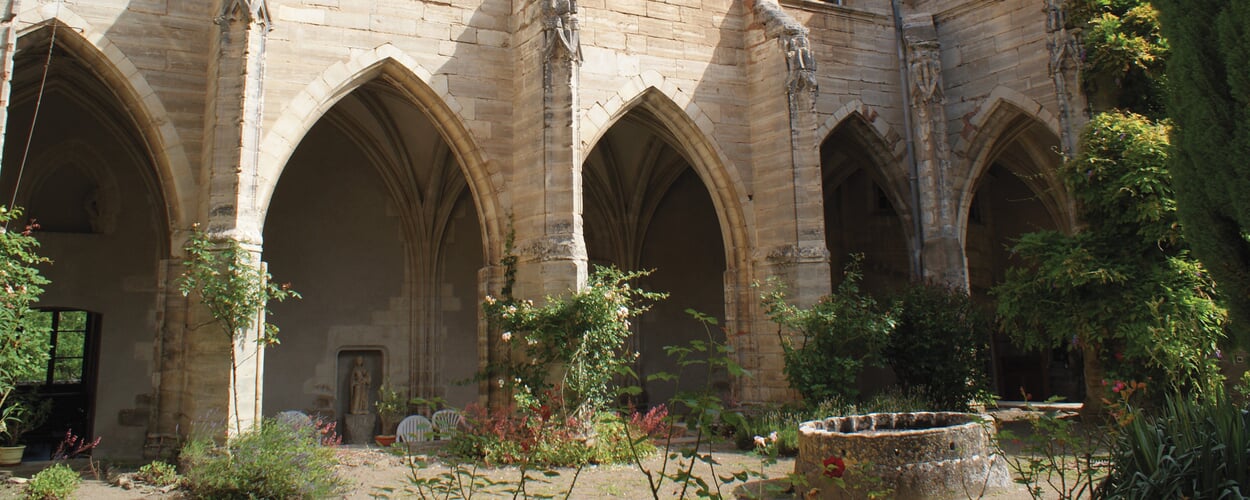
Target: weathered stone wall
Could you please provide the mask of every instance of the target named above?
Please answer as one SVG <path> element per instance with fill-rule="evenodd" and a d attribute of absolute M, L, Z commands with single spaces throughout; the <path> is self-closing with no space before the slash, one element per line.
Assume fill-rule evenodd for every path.
<path fill-rule="evenodd" d="M 146 195 L 159 202 L 161 251 L 139 285 L 157 321 L 105 353 L 113 364 L 117 350 L 155 352 L 150 374 L 158 412 L 148 430 L 151 436 L 167 435 L 208 409 L 225 407 L 220 388 L 201 389 L 224 379 L 221 361 L 199 363 L 196 356 L 224 357 L 224 347 L 191 332 L 204 313 L 170 292 L 182 241 L 193 222 L 212 223 L 223 235 L 261 245 L 273 196 L 306 136 L 336 104 L 365 84 L 378 82 L 419 110 L 463 179 L 464 201 L 411 202 L 451 197 L 461 185 L 415 174 L 412 182 L 388 178 L 359 198 L 386 197 L 396 213 L 424 213 L 428 231 L 400 236 L 385 251 L 406 255 L 385 301 L 367 303 L 363 293 L 348 298 L 364 319 L 347 321 L 337 342 L 327 337 L 274 354 L 277 372 L 244 374 L 266 393 L 264 413 L 310 405 L 338 362 L 333 352 L 349 344 L 380 344 L 406 357 L 387 372 L 403 375 L 414 390 L 466 401 L 482 396 L 474 385 L 451 389 L 448 380 L 487 360 L 492 341 L 472 312 L 483 293 L 498 293 L 504 237 L 513 230 L 520 262 L 518 292 L 534 299 L 582 284 L 587 271 L 582 164 L 601 139 L 626 115 L 640 119 L 682 156 L 707 190 L 725 259 L 719 280 L 730 341 L 755 379 L 732 382 L 739 400 L 789 399 L 774 327 L 762 317 L 751 282 L 777 275 L 790 283 L 797 302 L 809 304 L 828 291 L 839 269 L 830 269 L 822 191 L 840 166 L 822 163 L 820 146 L 846 120 L 857 120 L 852 148 L 864 148 L 872 179 L 887 195 L 904 233 L 871 244 L 910 257 L 926 242 L 925 274 L 967 285 L 969 266 L 990 277 L 1004 260 L 988 251 L 1012 228 L 966 229 L 982 174 L 998 163 L 1015 175 L 1042 173 L 1027 189 L 1047 194 L 1040 207 L 1018 209 L 1027 218 L 1070 228 L 1070 204 L 1049 172 L 1060 159 L 1047 151 L 1082 121 L 1071 68 L 1058 77 L 1050 71 L 1055 31 L 1037 0 L 902 1 L 898 20 L 888 0 L 848 0 L 845 6 L 814 0 L 513 0 L 414 1 L 410 0 L 92 0 L 21 0 L 18 10 L 19 49 L 30 51 L 42 22 L 64 25 L 58 40 L 113 93 L 124 112 L 119 118 L 151 163 Z M 361 163 L 406 165 L 414 172 L 429 172 L 429 163 L 395 153 L 412 127 L 360 129 Z M 103 383 L 97 398 L 97 429 L 107 429 L 142 391 L 118 391 Z M 369 256 L 346 241 L 287 238 L 286 258 L 300 255 L 300 245 L 323 245 L 331 256 Z M 921 145 L 920 208 L 912 207 L 909 143 Z M 932 39 L 910 41 L 901 66 L 897 22 L 932 30 Z M 451 260 L 424 256 L 420 241 L 461 241 Z M 279 308 L 295 325 L 325 323 L 299 315 L 297 302 Z M 399 332 L 351 342 L 347 337 L 385 324 Z M 664 252 L 681 252 L 680 232 L 659 232 Z M 363 105 L 357 114 L 386 117 L 395 107 Z M 13 96 L 29 105 L 31 81 L 21 81 Z M 926 69 L 926 91 L 903 73 Z M 5 137 L 7 165 L 13 160 L 15 137 Z M 938 55 L 920 69 L 920 48 Z M 299 376 L 283 367 L 319 367 Z M 315 264 L 298 277 L 316 280 Z M 480 260 L 460 250 L 480 246 Z M 971 235 L 980 251 L 966 252 Z M 1068 77 L 1067 95 L 1055 90 Z"/>

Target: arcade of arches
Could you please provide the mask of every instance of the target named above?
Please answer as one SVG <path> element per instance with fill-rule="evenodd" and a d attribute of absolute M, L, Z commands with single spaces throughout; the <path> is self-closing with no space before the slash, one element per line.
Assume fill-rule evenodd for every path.
<path fill-rule="evenodd" d="M 170 2 L 22 0 L 0 15 L 0 53 L 0 103 L 4 103 L 0 204 L 21 206 L 37 221 L 50 284 L 38 305 L 53 332 L 48 375 L 23 385 L 52 399 L 57 417 L 32 436 L 32 455 L 46 453 L 64 431 L 101 438 L 100 455 L 127 457 L 168 453 L 187 429 L 240 408 L 247 423 L 292 409 L 345 422 L 352 368 L 359 358 L 374 393 L 381 384 L 456 407 L 502 401 L 492 385 L 476 379 L 499 342 L 481 318 L 480 301 L 506 281 L 500 262 L 510 237 L 517 243 L 518 296 L 536 300 L 578 285 L 593 264 L 654 271 L 638 285 L 671 294 L 633 324 L 640 376 L 677 369 L 663 349 L 708 335 L 687 308 L 719 319 L 711 334 L 728 344 L 754 378 L 683 376 L 681 386 L 646 382 L 639 405 L 662 403 L 680 389 L 708 385 L 736 401 L 784 401 L 796 397 L 785 382 L 777 329 L 761 312 L 753 283 L 777 276 L 807 305 L 833 289 L 850 254 L 864 254 L 865 289 L 883 294 L 917 279 L 941 277 L 988 303 L 987 292 L 1015 262 L 1006 248 L 1016 236 L 1039 228 L 1074 230 L 1071 202 L 1054 176 L 1063 142 L 1080 123 L 1080 95 L 1064 94 L 1047 68 L 1047 21 L 1034 0 L 906 2 L 900 34 L 889 2 L 706 1 L 667 20 L 665 8 L 636 11 L 609 2 L 559 14 L 510 0 L 396 2 L 237 0 Z M 282 344 L 248 355 L 237 382 L 230 382 L 230 354 L 245 351 L 210 332 L 203 307 L 178 291 L 185 241 L 195 226 L 245 245 L 278 281 L 289 282 L 304 298 L 270 306 Z M 1018 352 L 1000 338 L 994 345 L 997 391 L 1008 398 L 1027 392 L 1079 397 L 1079 361 L 1054 353 Z M 928 65 L 927 82 L 912 81 L 898 71 Z M 998 52 L 993 37 L 1009 33 L 1018 45 Z M 231 387 L 243 396 L 236 409 L 226 396 Z"/>

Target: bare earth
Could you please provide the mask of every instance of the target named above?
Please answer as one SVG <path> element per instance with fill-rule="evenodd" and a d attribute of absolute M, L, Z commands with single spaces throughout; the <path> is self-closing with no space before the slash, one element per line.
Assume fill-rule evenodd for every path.
<path fill-rule="evenodd" d="M 351 481 L 351 488 L 340 498 L 353 499 L 418 497 L 410 481 L 415 472 L 417 478 L 432 478 L 449 471 L 448 467 L 435 460 L 434 465 L 424 469 L 410 467 L 408 459 L 374 447 L 341 447 L 339 451 L 340 457 L 339 476 Z M 530 476 L 541 480 L 527 482 L 526 491 L 532 495 L 553 495 L 563 499 L 576 473 L 576 482 L 568 498 L 582 499 L 611 498 L 644 499 L 653 497 L 645 475 L 634 465 L 587 466 L 578 475 L 576 469 L 558 469 L 559 476 L 547 478 L 540 473 L 531 471 Z M 750 483 L 723 487 L 722 494 L 729 498 L 751 496 L 733 488 L 746 488 L 753 492 L 766 491 L 764 482 L 757 478 L 761 473 L 770 480 L 784 479 L 794 468 L 793 458 L 784 458 L 771 465 L 762 464 L 757 456 L 731 449 L 718 447 L 712 452 L 718 464 L 715 474 L 723 477 L 742 470 L 754 473 Z M 94 479 L 87 473 L 87 479 L 78 490 L 76 498 L 110 500 L 133 499 L 176 499 L 184 497 L 177 491 L 163 493 L 141 485 L 125 489 Z M 510 483 L 491 487 L 490 492 L 475 492 L 476 497 L 513 497 L 503 490 L 515 488 L 522 472 L 516 467 L 480 468 L 477 473 L 493 481 Z M 1021 486 L 1014 490 L 984 497 L 998 500 L 1022 500 L 1031 498 Z M 26 478 L 47 464 L 31 463 L 12 470 L 15 476 Z M 21 486 L 7 483 L 0 486 L 0 498 L 20 498 Z M 681 492 L 670 481 L 659 487 L 658 498 L 678 498 Z M 664 457 L 658 454 L 644 461 L 643 465 L 653 471 L 658 470 Z M 713 474 L 701 463 L 693 472 L 711 481 Z M 794 498 L 793 494 L 772 494 L 771 498 Z M 74 461 L 75 468 L 88 469 L 86 462 Z M 693 486 L 686 496 L 695 498 Z"/>

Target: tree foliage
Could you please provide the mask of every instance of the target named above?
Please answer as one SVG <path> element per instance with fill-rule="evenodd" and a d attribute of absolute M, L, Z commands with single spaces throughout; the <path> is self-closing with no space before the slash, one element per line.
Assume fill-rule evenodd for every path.
<path fill-rule="evenodd" d="M 32 235 L 34 224 L 26 225 L 22 231 L 9 230 L 7 225 L 21 218 L 22 210 L 0 206 L 0 413 L 0 433 L 5 433 L 10 418 L 15 418 L 26 410 L 6 402 L 19 381 L 26 380 L 45 371 L 48 352 L 45 337 L 35 333 L 40 326 L 32 307 L 38 300 L 48 280 L 40 274 L 37 266 L 51 262 L 38 254 L 39 243 Z"/>
<path fill-rule="evenodd" d="M 1163 14 L 1163 31 L 1171 42 L 1172 54 L 1168 62 L 1169 86 L 1168 113 L 1174 123 L 1173 134 L 1174 153 L 1169 166 L 1175 178 L 1180 220 L 1184 222 L 1187 239 L 1217 281 L 1234 319 L 1230 326 L 1240 346 L 1250 345 L 1250 195 L 1250 90 L 1250 3 L 1240 0 L 1158 0 L 1157 4 Z"/>
<path fill-rule="evenodd" d="M 499 331 L 506 351 L 502 362 L 492 367 L 487 375 L 496 377 L 499 386 L 511 388 L 519 405 L 524 408 L 540 406 L 555 399 L 565 402 L 567 411 L 589 423 L 592 415 L 607 407 L 617 395 L 617 381 L 630 370 L 639 353 L 628 349 L 626 344 L 631 332 L 630 319 L 648 310 L 651 302 L 663 299 L 667 295 L 632 287 L 629 283 L 650 274 L 644 271 L 625 272 L 609 267 L 596 267 L 584 289 L 561 297 L 548 297 L 542 305 L 507 295 L 499 299 L 487 295 L 482 309 L 491 325 Z M 560 397 L 553 399 L 551 391 L 556 391 Z M 511 290 L 511 278 L 505 289 Z"/>
<path fill-rule="evenodd" d="M 283 301 L 301 296 L 286 284 L 279 285 L 272 282 L 272 277 L 260 262 L 236 240 L 213 238 L 197 226 L 183 248 L 187 256 L 179 283 L 181 293 L 185 296 L 196 295 L 230 341 L 232 387 L 236 385 L 238 362 L 234 346 L 260 321 L 260 330 L 257 340 L 262 345 L 278 345 L 278 327 L 262 319 L 261 313 L 270 314 L 266 307 L 270 301 Z M 236 429 L 242 431 L 238 407 L 237 386 L 232 394 L 235 404 Z"/>
<path fill-rule="evenodd" d="M 970 402 L 984 398 L 988 387 L 989 345 L 991 322 L 987 314 L 978 309 L 966 292 L 935 283 L 923 283 L 910 286 L 896 297 L 897 325 L 884 352 L 893 371 L 905 388 L 921 390 L 931 403 L 930 410 L 968 411 Z"/>
<path fill-rule="evenodd" d="M 1189 390 L 1203 391 L 1214 387 L 1219 374 L 1215 363 L 1225 315 L 1213 298 L 1213 284 L 1199 263 L 1189 255 L 1180 236 L 1170 178 L 1165 167 L 1168 159 L 1167 128 L 1138 115 L 1106 112 L 1093 118 L 1081 136 L 1081 153 L 1062 167 L 1061 173 L 1078 203 L 1078 216 L 1088 226 L 1073 236 L 1047 230 L 1023 235 L 1013 249 L 1029 266 L 1009 270 L 1006 281 L 993 290 L 998 299 L 998 312 L 1013 340 L 1027 348 L 1049 348 L 1071 343 L 1107 369 L 1106 378 L 1124 380 L 1152 378 Z M 1088 380 L 1091 374 L 1087 363 L 1087 404 L 1101 396 L 1093 391 L 1103 380 Z"/>
<path fill-rule="evenodd" d="M 772 289 L 761 296 L 766 313 L 772 321 L 790 332 L 778 331 L 784 354 L 784 371 L 791 387 L 813 404 L 833 398 L 852 399 L 858 395 L 857 379 L 865 366 L 883 366 L 882 353 L 896 324 L 896 311 L 879 305 L 873 297 L 860 290 L 862 255 L 856 255 L 844 270 L 844 279 L 833 293 L 810 307 L 804 308 L 787 303 L 784 290 L 779 282 L 771 281 Z"/>
<path fill-rule="evenodd" d="M 1147 0 L 1077 0 L 1068 2 L 1069 23 L 1080 29 L 1084 62 L 1082 68 L 1083 84 L 1095 110 L 1128 109 L 1157 119 L 1163 114 L 1164 73 L 1165 65 L 1170 48 L 1160 29 L 1159 11 Z"/>

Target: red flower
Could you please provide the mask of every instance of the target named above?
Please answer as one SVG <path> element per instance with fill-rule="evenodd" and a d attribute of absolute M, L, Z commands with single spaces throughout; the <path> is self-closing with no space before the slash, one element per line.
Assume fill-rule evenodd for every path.
<path fill-rule="evenodd" d="M 836 478 L 841 478 L 846 470 L 846 466 L 844 461 L 841 457 L 831 456 L 823 460 L 824 472 L 823 474 L 827 477 Z"/>

